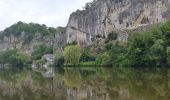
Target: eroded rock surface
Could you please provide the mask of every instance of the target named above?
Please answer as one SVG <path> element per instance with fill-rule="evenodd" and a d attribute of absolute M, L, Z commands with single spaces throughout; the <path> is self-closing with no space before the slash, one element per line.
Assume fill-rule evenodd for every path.
<path fill-rule="evenodd" d="M 89 45 L 93 43 L 96 39 L 96 36 L 104 37 L 105 38 L 108 34 L 116 29 L 119 30 L 123 31 L 123 35 L 127 32 L 124 33 L 124 30 L 129 30 L 137 28 L 141 26 L 150 25 L 168 20 L 170 17 L 170 8 L 169 10 L 170 4 L 170 0 L 96 0 L 98 1 L 94 2 L 93 6 L 85 10 L 81 11 L 77 11 L 71 14 L 69 20 L 66 31 L 67 35 L 67 42 L 70 43 L 74 41 L 76 41 L 80 44 L 84 44 Z M 128 34 L 122 37 L 118 37 L 118 40 L 123 41 L 128 39 L 126 38 L 122 38 L 128 36 Z M 121 36 L 123 36 L 122 35 L 118 35 Z"/>

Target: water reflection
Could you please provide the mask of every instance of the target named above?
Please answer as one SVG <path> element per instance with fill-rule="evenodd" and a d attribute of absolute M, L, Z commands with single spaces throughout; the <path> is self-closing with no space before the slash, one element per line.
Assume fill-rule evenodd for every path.
<path fill-rule="evenodd" d="M 64 68 L 64 71 L 56 69 L 52 77 L 44 77 L 44 74 L 41 72 L 47 73 L 42 70 L 37 70 L 25 69 L 21 70 L 13 69 L 8 69 L 0 70 L 0 100 L 169 100 L 170 96 L 170 70 L 161 68 L 152 69 L 146 68 L 142 69 L 124 68 L 104 68 L 98 67 L 94 68 L 88 67 L 83 68 Z"/>

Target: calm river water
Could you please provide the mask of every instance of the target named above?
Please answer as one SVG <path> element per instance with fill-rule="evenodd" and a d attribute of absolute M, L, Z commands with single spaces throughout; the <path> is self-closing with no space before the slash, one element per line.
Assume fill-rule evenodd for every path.
<path fill-rule="evenodd" d="M 47 71 L 43 70 L 37 70 L 25 69 L 21 70 L 9 69 L 0 69 L 0 100 L 170 100 L 170 69 L 164 68 L 151 68 L 153 69 L 145 68 L 140 68 L 136 69 L 132 68 L 113 68 L 109 67 L 105 68 L 97 68 L 86 67 L 80 68 L 75 68 L 56 69 L 53 74 L 52 72 L 52 77 L 45 77 L 42 73 Z"/>

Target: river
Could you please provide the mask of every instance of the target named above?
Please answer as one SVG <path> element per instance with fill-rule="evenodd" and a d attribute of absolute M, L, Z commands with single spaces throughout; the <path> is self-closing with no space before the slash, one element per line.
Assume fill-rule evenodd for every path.
<path fill-rule="evenodd" d="M 21 70 L 9 69 L 0 69 L 0 100 L 170 100 L 170 69 L 166 68 L 125 68 L 127 67 L 121 68 L 113 68 L 109 67 L 105 68 L 99 67 L 77 67 L 73 68 L 55 69 L 52 77 L 46 77 L 41 73 L 47 71 L 43 70 L 37 70 L 25 69 Z"/>

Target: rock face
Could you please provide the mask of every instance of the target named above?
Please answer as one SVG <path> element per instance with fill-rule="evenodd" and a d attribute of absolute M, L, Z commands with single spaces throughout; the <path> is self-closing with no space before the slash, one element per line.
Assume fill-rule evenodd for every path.
<path fill-rule="evenodd" d="M 34 35 L 33 38 L 30 42 L 25 44 L 24 41 L 24 37 L 26 36 L 24 30 L 21 34 L 23 35 L 17 37 L 12 35 L 8 36 L 9 37 L 5 36 L 1 39 L 0 40 L 0 51 L 3 51 L 7 49 L 12 49 L 16 48 L 24 51 L 29 54 L 31 54 L 32 50 L 33 52 L 33 47 L 37 45 L 42 44 L 47 45 L 45 46 L 53 48 L 57 49 L 62 50 L 62 48 L 66 43 L 66 36 L 65 31 L 63 32 L 58 32 L 54 35 L 52 35 L 42 36 L 42 33 L 35 33 L 35 37 Z"/>
<path fill-rule="evenodd" d="M 74 41 L 76 41 L 80 44 L 84 44 L 88 45 L 92 44 L 93 40 L 94 42 L 98 36 L 103 37 L 107 37 L 107 35 L 111 32 L 115 30 L 121 30 L 118 40 L 122 41 L 127 40 L 128 34 L 123 30 L 129 30 L 137 28 L 141 26 L 150 25 L 156 23 L 162 22 L 169 19 L 170 17 L 170 0 L 95 0 L 97 1 L 93 2 L 92 6 L 85 10 L 80 11 L 80 10 L 77 11 L 71 14 L 69 20 L 66 30 L 67 38 L 67 42 L 70 43 Z"/>
<path fill-rule="evenodd" d="M 31 54 L 33 50 L 33 47 L 40 45 L 38 44 L 45 45 L 50 48 L 53 48 L 54 50 L 58 49 L 62 51 L 63 46 L 66 44 L 66 28 L 64 27 L 59 27 L 55 28 L 51 27 L 47 27 L 46 25 L 42 24 L 43 25 L 36 23 L 25 23 L 20 21 L 16 23 L 15 23 L 9 27 L 4 30 L 0 32 L 0 51 L 6 50 L 7 49 L 11 49 L 15 48 L 23 51 L 29 54 Z"/>

